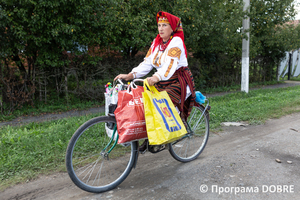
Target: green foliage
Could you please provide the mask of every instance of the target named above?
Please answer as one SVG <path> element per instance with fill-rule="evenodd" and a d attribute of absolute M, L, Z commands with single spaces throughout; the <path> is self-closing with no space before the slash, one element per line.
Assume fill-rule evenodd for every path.
<path fill-rule="evenodd" d="M 33 102 L 34 94 L 37 90 L 37 85 L 41 90 L 41 84 L 47 83 L 47 78 L 52 76 L 57 88 L 66 80 L 67 67 L 73 64 L 76 59 L 80 60 L 81 64 L 91 64 L 95 65 L 100 58 L 88 56 L 86 46 L 108 45 L 107 40 L 102 40 L 109 31 L 103 31 L 107 17 L 104 12 L 106 8 L 111 6 L 112 2 L 108 0 L 104 1 L 91 0 L 87 1 L 83 0 L 77 0 L 73 1 L 61 0 L 48 1 L 44 0 L 18 1 L 16 0 L 2 0 L 0 10 L 0 57 L 1 85 L 3 98 L 4 102 L 10 105 L 9 111 L 15 109 L 14 105 L 23 106 L 22 98 L 15 94 L 20 93 L 26 97 L 26 102 Z M 14 77 L 10 78 L 15 67 L 20 75 L 20 81 L 17 83 Z M 68 101 L 68 92 L 67 87 L 64 87 L 66 99 Z M 50 76 L 44 77 L 45 71 L 51 71 Z M 55 70 L 61 70 L 60 77 L 55 73 Z M 68 50 L 71 54 L 67 55 Z M 81 54 L 85 55 L 79 56 Z"/>
<path fill-rule="evenodd" d="M 250 35 L 250 59 L 255 62 L 252 66 L 252 81 L 257 81 L 272 80 L 276 79 L 277 73 L 277 66 L 279 62 L 285 55 L 285 51 L 289 51 L 296 48 L 299 48 L 299 37 L 294 25 L 285 24 L 293 18 L 295 14 L 293 0 L 284 0 L 280 1 L 268 0 L 263 1 L 255 0 L 251 1 L 250 16 L 251 22 Z"/>
<path fill-rule="evenodd" d="M 107 45 L 106 41 L 100 41 L 104 34 L 100 29 L 104 25 L 107 17 L 103 16 L 106 7 L 110 5 L 109 1 L 98 1 L 94 0 L 86 1 L 81 0 L 71 1 L 63 1 L 59 0 L 49 1 L 42 0 L 28 1 L 9 1 L 2 1 L 0 22 L 1 26 L 1 53 L 7 55 L 15 55 L 21 51 L 24 57 L 36 57 L 34 61 L 36 65 L 49 65 L 53 67 L 64 65 L 66 61 L 60 59 L 63 51 L 69 51 L 78 53 L 78 49 L 83 45 L 98 44 L 102 44 Z"/>
<path fill-rule="evenodd" d="M 300 77 L 294 77 L 296 78 L 292 78 L 291 80 L 296 81 L 300 81 Z"/>
<path fill-rule="evenodd" d="M 133 58 L 123 59 L 107 58 L 103 59 L 95 65 L 90 64 L 86 64 L 78 66 L 75 63 L 68 77 L 69 98 L 68 103 L 62 93 L 57 93 L 53 88 L 56 84 L 55 79 L 47 79 L 48 83 L 47 90 L 49 90 L 46 97 L 47 101 L 42 101 L 38 98 L 34 99 L 33 105 L 31 104 L 25 104 L 20 108 L 10 112 L 7 104 L 3 103 L 3 108 L 2 115 L 0 115 L 0 121 L 5 121 L 14 119 L 17 117 L 25 115 L 37 115 L 45 113 L 61 112 L 76 109 L 80 110 L 103 105 L 104 101 L 105 83 L 114 81 L 113 79 L 117 73 L 126 73 L 131 70 L 133 66 L 137 66 L 143 59 L 144 55 Z M 45 72 L 47 77 L 53 76 L 53 72 Z"/>
<path fill-rule="evenodd" d="M 110 27 L 111 34 L 108 39 L 111 45 L 110 45 L 112 49 L 119 50 L 122 52 L 125 57 L 134 57 L 137 52 L 143 48 L 150 45 L 155 35 L 156 26 L 156 22 L 154 17 L 156 13 L 151 5 L 153 4 L 152 1 L 139 1 L 135 0 L 131 1 L 120 0 L 116 2 L 114 7 L 107 8 L 105 11 L 106 14 L 110 16 L 105 24 L 105 25 Z"/>
<path fill-rule="evenodd" d="M 299 48 L 299 36 L 300 26 L 287 25 L 286 22 L 293 19 L 295 12 L 293 0 L 251 0 L 250 12 L 243 12 L 243 0 L 173 0 L 167 1 L 147 0 L 143 1 L 133 0 L 101 0 L 76 0 L 72 1 L 62 0 L 47 1 L 43 0 L 20 1 L 14 0 L 2 0 L 0 7 L 0 86 L 3 101 L 9 105 L 17 105 L 12 99 L 17 99 L 21 104 L 36 102 L 37 99 L 47 99 L 40 94 L 45 91 L 56 91 L 58 96 L 63 96 L 68 103 L 71 93 L 79 98 L 101 101 L 101 93 L 100 84 L 112 80 L 118 73 L 127 73 L 142 60 L 137 56 L 139 51 L 146 52 L 157 33 L 156 14 L 160 10 L 169 12 L 181 18 L 185 35 L 185 41 L 189 57 L 189 65 L 194 76 L 196 87 L 202 89 L 224 87 L 240 84 L 241 80 L 241 69 L 242 39 L 246 37 L 242 31 L 242 20 L 247 14 L 250 18 L 250 39 L 250 82 L 260 82 L 276 80 L 278 64 L 288 50 Z M 106 57 L 109 57 L 111 63 L 107 63 Z M 11 109 L 6 109 L 11 113 Z"/>
<path fill-rule="evenodd" d="M 187 37 L 186 44 L 190 47 L 193 54 L 199 61 L 198 69 L 199 73 L 195 73 L 196 82 L 200 80 L 207 80 L 202 87 L 212 87 L 229 85 L 235 82 L 234 78 L 235 74 L 234 72 L 239 70 L 239 68 L 235 68 L 236 60 L 241 58 L 242 34 L 239 30 L 242 28 L 242 21 L 244 13 L 242 11 L 242 1 L 226 1 L 193 1 L 195 5 L 192 11 L 187 13 L 191 16 L 186 21 L 188 22 L 188 26 L 185 30 Z M 198 70 L 194 69 L 193 73 Z"/>

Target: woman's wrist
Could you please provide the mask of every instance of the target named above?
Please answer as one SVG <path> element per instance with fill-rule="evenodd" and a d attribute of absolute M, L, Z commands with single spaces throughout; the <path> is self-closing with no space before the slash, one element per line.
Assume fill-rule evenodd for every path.
<path fill-rule="evenodd" d="M 132 72 L 128 74 L 131 74 L 132 78 L 130 79 L 136 79 L 136 72 Z"/>
<path fill-rule="evenodd" d="M 158 80 L 158 82 L 161 81 L 161 77 L 157 74 L 156 73 L 152 75 L 154 76 L 152 77 L 156 77 Z"/>
<path fill-rule="evenodd" d="M 156 81 L 153 81 L 156 83 L 160 81 L 158 76 L 154 74 L 151 78 Z"/>

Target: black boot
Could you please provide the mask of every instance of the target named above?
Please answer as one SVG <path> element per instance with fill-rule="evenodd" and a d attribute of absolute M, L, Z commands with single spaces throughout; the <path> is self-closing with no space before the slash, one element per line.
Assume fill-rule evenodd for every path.
<path fill-rule="evenodd" d="M 180 113 L 180 116 L 182 121 L 185 126 L 186 129 L 189 133 L 189 128 L 187 124 L 187 119 L 183 113 Z"/>
<path fill-rule="evenodd" d="M 148 146 L 148 139 L 146 139 L 139 147 L 139 152 L 143 153 L 147 150 Z"/>

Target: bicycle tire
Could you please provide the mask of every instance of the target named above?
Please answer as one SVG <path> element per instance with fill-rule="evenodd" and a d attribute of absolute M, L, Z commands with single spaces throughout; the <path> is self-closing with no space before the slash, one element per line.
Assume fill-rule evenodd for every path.
<path fill-rule="evenodd" d="M 208 112 L 204 112 L 204 108 L 201 106 L 193 106 L 190 116 L 189 116 L 187 121 L 193 131 L 193 133 L 188 133 L 180 139 L 176 141 L 169 144 L 168 143 L 169 149 L 169 151 L 173 158 L 181 162 L 189 162 L 196 159 L 202 152 L 204 149 L 207 143 L 209 136 L 209 117 Z"/>
<path fill-rule="evenodd" d="M 117 144 L 108 155 L 108 157 L 103 156 L 106 154 L 103 151 L 111 139 L 107 134 L 105 128 L 105 123 L 116 123 L 115 117 L 103 116 L 91 119 L 78 128 L 70 140 L 66 152 L 66 165 L 69 176 L 74 183 L 76 185 L 83 190 L 94 193 L 99 193 L 108 191 L 113 189 L 123 182 L 127 178 L 133 167 L 137 158 L 137 142 L 129 142 L 127 147 Z M 104 151 L 106 152 L 111 148 L 108 148 Z"/>

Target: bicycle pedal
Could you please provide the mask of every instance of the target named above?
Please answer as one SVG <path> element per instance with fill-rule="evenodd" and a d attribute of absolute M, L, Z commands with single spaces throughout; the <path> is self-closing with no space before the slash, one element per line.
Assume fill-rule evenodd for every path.
<path fill-rule="evenodd" d="M 153 153 L 157 153 L 162 151 L 166 149 L 166 145 L 149 145 L 148 149 L 149 151 L 149 152 Z"/>
<path fill-rule="evenodd" d="M 147 149 L 143 150 L 145 151 L 139 151 L 140 154 L 145 154 L 147 151 Z"/>

